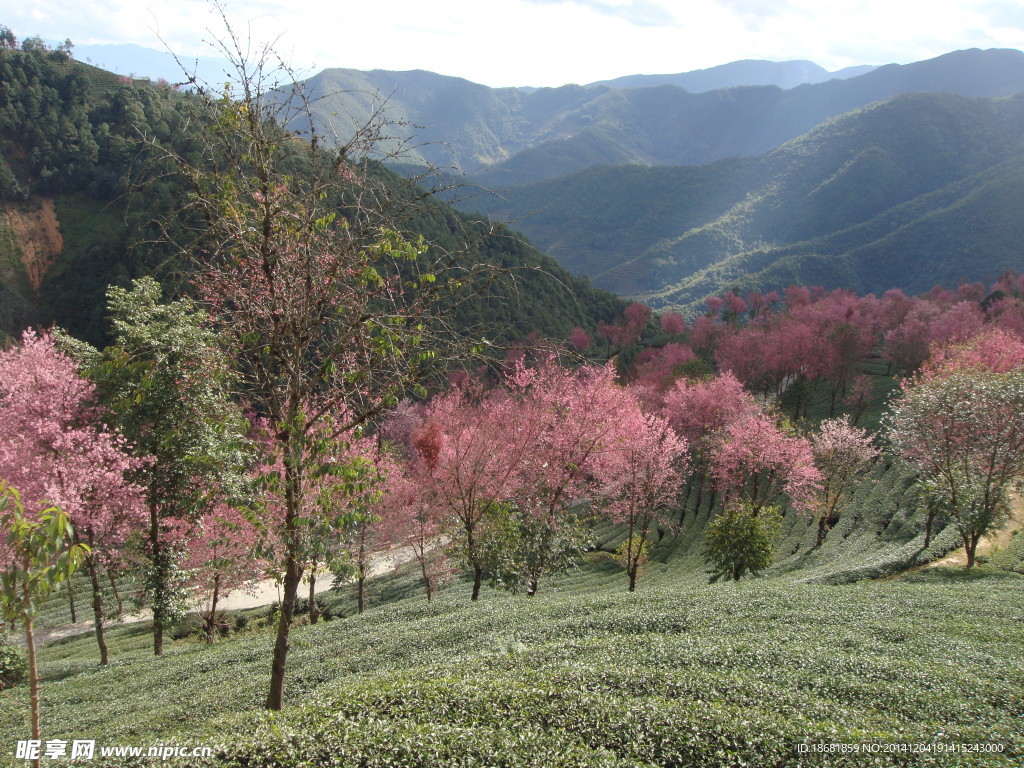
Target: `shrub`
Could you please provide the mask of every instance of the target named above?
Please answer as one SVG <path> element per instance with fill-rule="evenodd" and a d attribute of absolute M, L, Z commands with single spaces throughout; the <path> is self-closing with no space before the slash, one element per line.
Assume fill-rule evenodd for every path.
<path fill-rule="evenodd" d="M 756 575 L 769 566 L 774 558 L 774 543 L 781 525 L 781 517 L 776 507 L 764 507 L 758 512 L 747 503 L 727 506 L 708 526 L 704 547 L 705 558 L 710 566 L 711 582 L 727 577 L 737 581 L 747 573 Z"/>
<path fill-rule="evenodd" d="M 18 647 L 12 644 L 5 634 L 0 634 L 0 690 L 12 687 L 26 681 L 27 665 L 24 652 Z"/>

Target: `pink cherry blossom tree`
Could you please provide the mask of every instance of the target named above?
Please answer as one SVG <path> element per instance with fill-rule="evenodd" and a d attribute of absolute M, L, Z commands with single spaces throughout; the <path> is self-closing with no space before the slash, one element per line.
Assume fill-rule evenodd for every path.
<path fill-rule="evenodd" d="M 870 436 L 863 430 L 851 425 L 845 418 L 825 419 L 812 437 L 814 463 L 820 473 L 820 484 L 816 501 L 816 513 L 818 517 L 817 547 L 823 544 L 827 533 L 835 524 L 839 516 L 849 501 L 853 486 L 857 478 L 878 455 L 878 449 L 872 444 Z"/>
<path fill-rule="evenodd" d="M 528 441 L 522 456 L 511 498 L 518 513 L 519 538 L 524 544 L 513 559 L 515 568 L 521 570 L 528 594 L 536 594 L 541 576 L 561 570 L 572 560 L 587 538 L 582 501 L 600 499 L 605 492 L 626 413 L 637 412 L 639 407 L 629 391 L 617 385 L 611 365 L 571 371 L 562 367 L 551 357 L 534 368 L 519 368 L 508 382 L 509 392 L 522 417 L 533 424 L 533 429 L 523 431 L 522 438 Z"/>
<path fill-rule="evenodd" d="M 612 471 L 613 485 L 607 510 L 611 520 L 626 525 L 626 539 L 619 553 L 629 579 L 628 591 L 635 591 L 637 580 L 646 556 L 648 538 L 656 523 L 666 518 L 678 498 L 687 463 L 687 444 L 685 439 L 677 436 L 663 416 L 643 413 L 637 403 L 618 413 L 618 426 L 621 436 L 614 456 L 615 464 Z"/>
<path fill-rule="evenodd" d="M 474 573 L 471 600 L 479 599 L 485 564 L 479 541 L 483 523 L 496 507 L 509 500 L 518 481 L 521 466 L 532 443 L 529 435 L 537 426 L 508 394 L 500 391 L 484 392 L 480 386 L 453 389 L 434 398 L 425 410 L 424 423 L 413 439 L 431 491 L 456 533 L 453 542 L 459 557 Z"/>
<path fill-rule="evenodd" d="M 0 434 L 0 478 L 20 487 L 24 497 L 32 507 L 55 503 L 71 520 L 77 541 L 90 548 L 84 560 L 92 583 L 94 627 L 102 665 L 109 663 L 103 624 L 104 614 L 99 577 L 105 562 L 117 561 L 117 553 L 131 534 L 141 529 L 146 519 L 142 490 L 124 477 L 140 466 L 141 460 L 129 456 L 124 438 L 102 426 L 101 411 L 95 404 L 95 387 L 78 373 L 77 365 L 68 356 L 57 350 L 51 337 L 26 331 L 19 346 L 0 352 L 0 421 L 4 426 Z"/>
<path fill-rule="evenodd" d="M 660 324 L 662 331 L 671 337 L 681 336 L 685 331 L 686 327 L 685 321 L 681 315 L 675 312 L 664 312 L 660 317 Z"/>
<path fill-rule="evenodd" d="M 886 419 L 887 434 L 895 450 L 921 473 L 921 484 L 930 507 L 944 511 L 960 534 L 967 556 L 967 568 L 973 567 L 978 540 L 1000 525 L 1008 513 L 1009 497 L 1024 477 L 1024 342 L 1000 329 L 989 329 L 964 343 L 937 352 L 917 377 L 903 382 L 902 393 Z"/>
<path fill-rule="evenodd" d="M 741 503 L 747 505 L 755 517 L 761 509 L 775 504 L 784 493 L 796 510 L 808 510 L 812 508 L 815 495 L 821 486 L 821 472 L 815 467 L 811 443 L 806 438 L 788 435 L 765 413 L 746 414 L 730 422 L 716 438 L 712 450 L 712 473 L 726 505 Z"/>

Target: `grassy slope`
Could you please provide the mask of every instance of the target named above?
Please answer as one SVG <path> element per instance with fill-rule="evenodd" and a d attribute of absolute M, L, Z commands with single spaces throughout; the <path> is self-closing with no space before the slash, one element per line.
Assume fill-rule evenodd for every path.
<path fill-rule="evenodd" d="M 860 580 L 891 572 L 914 556 L 934 557 L 955 544 L 947 533 L 928 553 L 920 553 L 922 523 L 902 494 L 909 481 L 898 469 L 879 466 L 821 549 L 813 550 L 814 525 L 790 513 L 778 547 L 779 561 L 763 579 L 708 586 L 699 552 L 708 505 L 685 511 L 681 535 L 665 534 L 634 595 L 627 594 L 625 577 L 605 551 L 593 552 L 580 570 L 545 584 L 535 599 L 486 591 L 480 603 L 470 604 L 468 583 L 458 580 L 427 605 L 411 565 L 371 582 L 368 613 L 358 617 L 348 589 L 328 596 L 330 611 L 343 618 L 295 630 L 289 665 L 289 710 L 273 717 L 259 711 L 267 683 L 272 637 L 259 629 L 210 646 L 176 642 L 161 660 L 150 656 L 150 639 L 143 625 L 115 627 L 110 633 L 113 665 L 100 671 L 91 635 L 62 640 L 44 650 L 44 738 L 95 738 L 102 744 L 224 744 L 216 763 L 239 766 L 563 766 L 1014 765 L 1024 754 L 1020 718 L 1024 715 L 1023 580 L 1014 574 L 982 569 L 970 575 L 937 568 L 895 580 Z M 850 755 L 797 759 L 796 745 L 801 742 L 989 743 L 1005 747 L 1003 755 Z M 24 687 L 0 694 L 0 733 L 28 733 Z M 865 366 L 876 378 L 876 399 L 865 420 L 875 425 L 892 384 L 876 361 Z M 614 548 L 623 532 L 611 525 L 597 531 L 602 551 Z M 823 395 L 809 414 L 816 420 L 826 415 Z"/>

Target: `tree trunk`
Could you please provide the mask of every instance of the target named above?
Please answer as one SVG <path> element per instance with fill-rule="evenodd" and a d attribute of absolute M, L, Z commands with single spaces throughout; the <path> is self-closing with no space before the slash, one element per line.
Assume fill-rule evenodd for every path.
<path fill-rule="evenodd" d="M 318 620 L 320 613 L 315 601 L 316 568 L 315 563 L 311 565 L 309 579 L 308 615 L 310 624 L 316 624 Z"/>
<path fill-rule="evenodd" d="M 73 585 L 73 581 L 70 577 L 67 581 L 69 602 L 71 621 L 73 623 L 77 623 L 76 606 Z"/>
<path fill-rule="evenodd" d="M 686 492 L 682 503 L 680 509 L 678 524 L 682 525 L 685 519 L 688 504 L 692 490 L 693 484 L 692 482 L 686 484 Z"/>
<path fill-rule="evenodd" d="M 733 567 L 733 575 L 732 573 L 733 580 L 738 582 L 741 578 L 743 574 L 744 568 L 742 565 L 738 564 Z"/>
<path fill-rule="evenodd" d="M 113 572 L 108 569 L 107 573 L 111 587 L 117 603 L 117 618 L 120 619 L 123 617 L 123 603 Z"/>
<path fill-rule="evenodd" d="M 967 558 L 966 568 L 969 569 L 973 567 L 975 563 L 976 549 L 978 543 L 980 539 L 980 535 L 975 535 L 967 536 L 963 536 Z"/>
<path fill-rule="evenodd" d="M 32 617 L 25 612 L 23 619 L 28 652 L 31 720 L 31 738 L 37 742 L 41 741 L 40 730 L 40 706 L 38 668 L 37 664 Z M 40 762 L 38 758 L 32 761 L 33 768 L 39 768 Z"/>
<path fill-rule="evenodd" d="M 284 694 L 284 684 L 287 656 L 289 649 L 289 637 L 297 593 L 302 574 L 294 549 L 288 554 L 284 579 L 282 602 L 273 655 L 270 687 L 266 705 L 267 709 L 278 711 L 283 708 Z"/>
<path fill-rule="evenodd" d="M 635 592 L 638 570 L 638 565 L 634 565 L 630 567 L 628 572 L 629 576 L 629 583 L 628 592 Z"/>
<path fill-rule="evenodd" d="M 432 581 L 428 573 L 425 553 L 419 553 L 418 558 L 421 567 L 421 571 L 425 586 L 428 603 L 432 601 L 433 586 Z"/>
<path fill-rule="evenodd" d="M 816 547 L 822 546 L 825 540 L 827 531 L 826 527 L 827 515 L 823 514 L 819 516 Z"/>
<path fill-rule="evenodd" d="M 156 504 L 150 502 L 150 544 L 153 566 L 155 570 L 153 584 L 153 620 L 154 654 L 160 657 L 163 653 L 163 621 L 164 581 L 163 564 L 159 533 L 159 517 Z"/>
<path fill-rule="evenodd" d="M 105 642 L 103 620 L 103 608 L 98 573 L 94 553 L 90 552 L 89 556 L 85 558 L 90 576 L 92 587 L 92 604 L 94 616 L 94 629 L 100 653 L 100 665 L 105 666 L 109 665 L 108 650 Z M 90 535 L 90 549 L 92 544 Z"/>
<path fill-rule="evenodd" d="M 471 598 L 472 602 L 478 600 L 482 581 L 483 567 L 478 565 L 474 567 L 474 580 Z"/>
<path fill-rule="evenodd" d="M 539 577 L 535 575 L 531 579 L 527 591 L 527 595 L 531 597 L 535 596 L 539 588 Z"/>
<path fill-rule="evenodd" d="M 361 563 L 358 568 L 357 589 L 357 603 L 358 613 L 361 614 L 365 611 L 365 570 Z"/>
<path fill-rule="evenodd" d="M 219 585 L 221 576 L 219 573 L 215 575 L 214 583 L 214 587 L 211 598 L 211 604 L 210 611 L 206 620 L 206 634 L 207 644 L 212 644 L 216 620 L 216 612 L 219 593 Z"/>

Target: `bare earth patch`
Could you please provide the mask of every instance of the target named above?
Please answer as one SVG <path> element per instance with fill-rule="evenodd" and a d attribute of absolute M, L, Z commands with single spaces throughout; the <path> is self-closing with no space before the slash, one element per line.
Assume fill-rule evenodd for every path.
<path fill-rule="evenodd" d="M 33 198 L 26 204 L 4 204 L 0 210 L 0 225 L 4 225 L 11 230 L 16 244 L 21 253 L 21 258 L 29 283 L 34 291 L 38 291 L 46 272 L 52 267 L 64 246 L 53 199 L 49 198 Z"/>

